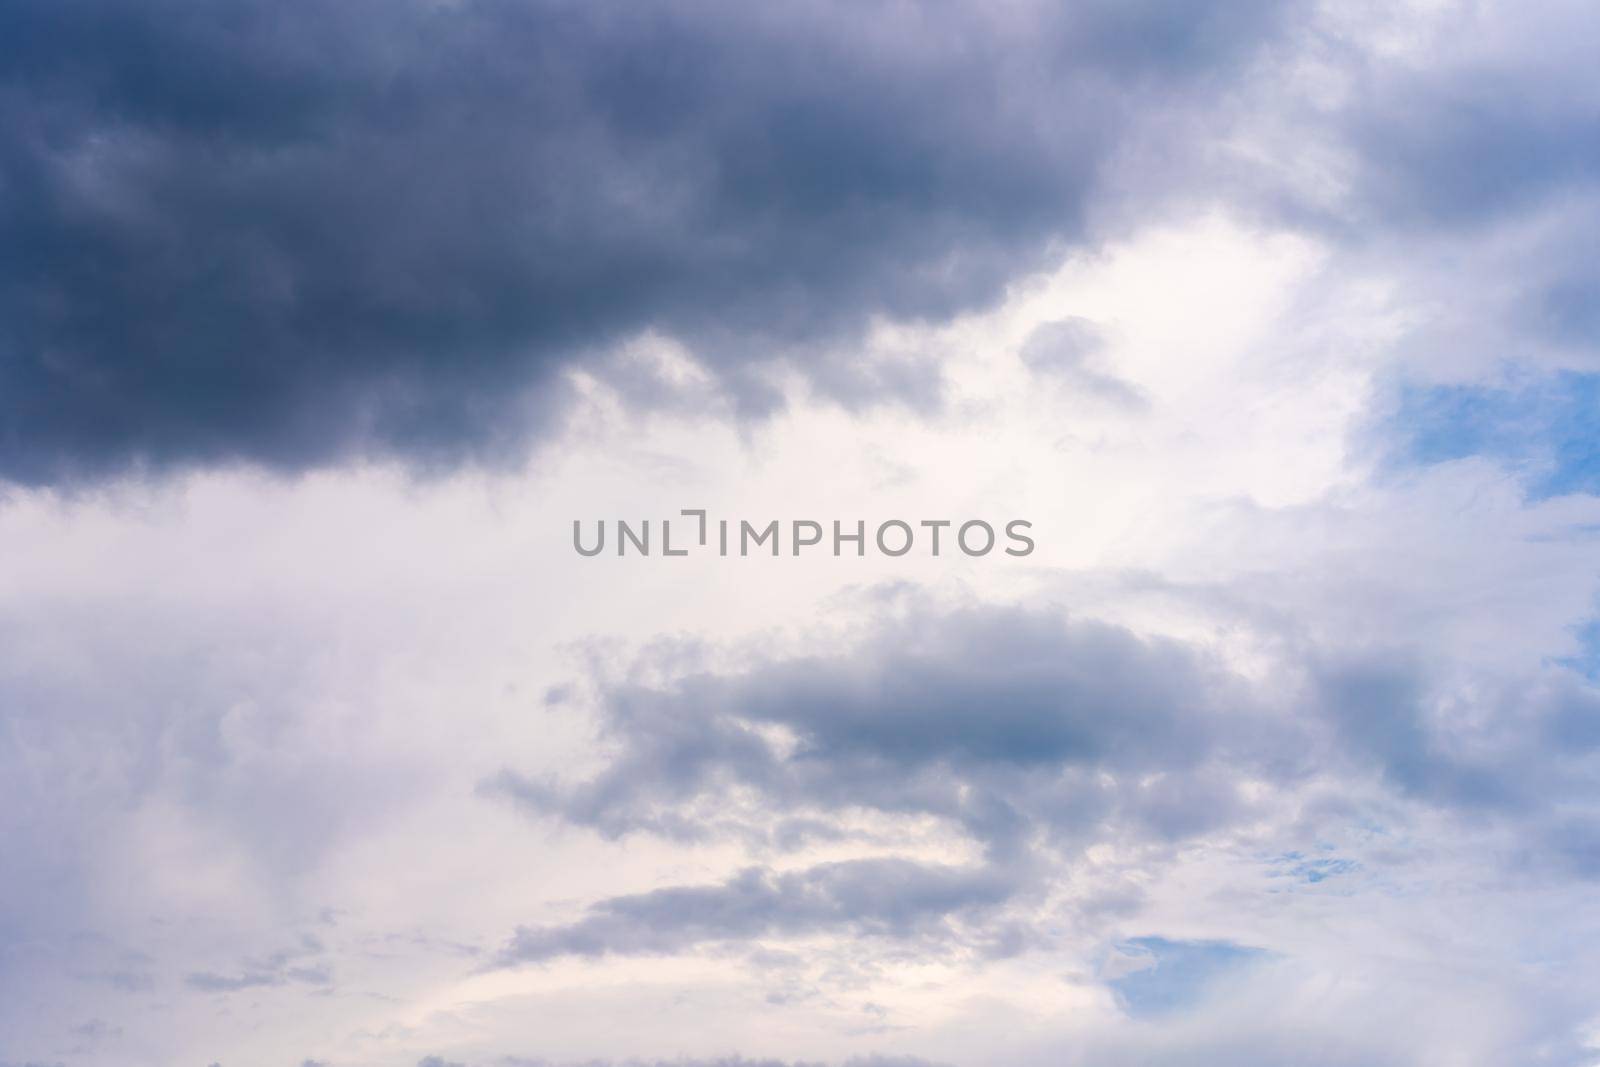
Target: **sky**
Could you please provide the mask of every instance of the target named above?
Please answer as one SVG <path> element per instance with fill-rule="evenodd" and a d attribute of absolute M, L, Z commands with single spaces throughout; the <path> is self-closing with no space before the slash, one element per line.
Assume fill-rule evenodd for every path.
<path fill-rule="evenodd" d="M 1600 7 L 1578 0 L 730 3 L 587 0 L 19 0 L 0 6 L 0 1067 L 1596 1067 L 1600 1057 L 1600 386 Z M 998 534 L 993 551 L 965 551 L 957 532 L 979 520 Z M 913 538 L 901 555 L 874 538 L 893 519 Z M 654 532 L 648 555 L 621 541 L 618 521 Z M 741 553 L 740 525 L 779 534 Z"/>

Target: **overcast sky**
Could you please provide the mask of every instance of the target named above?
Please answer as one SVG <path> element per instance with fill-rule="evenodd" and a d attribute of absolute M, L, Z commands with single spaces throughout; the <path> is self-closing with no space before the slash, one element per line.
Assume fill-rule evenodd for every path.
<path fill-rule="evenodd" d="M 683 3 L 540 0 L 15 0 L 0 6 L 0 1067 L 558 1067 L 673 1064 L 679 1067 L 1595 1067 L 1600 1046 L 1600 8 L 1587 0 Z M 780 522 L 780 553 L 717 554 L 716 521 Z M 791 548 L 794 520 L 867 526 L 865 551 Z M 653 526 L 652 554 L 616 555 L 618 518 Z M 969 556 L 952 539 L 968 519 L 1000 533 L 994 552 Z M 890 518 L 913 527 L 914 550 L 889 556 L 871 537 Z M 574 551 L 573 521 L 612 538 L 597 557 Z M 691 545 L 704 509 L 710 545 L 666 559 L 660 537 Z M 1005 554 L 1010 521 L 1030 522 L 1031 553 Z M 937 556 L 920 521 L 950 520 Z"/>

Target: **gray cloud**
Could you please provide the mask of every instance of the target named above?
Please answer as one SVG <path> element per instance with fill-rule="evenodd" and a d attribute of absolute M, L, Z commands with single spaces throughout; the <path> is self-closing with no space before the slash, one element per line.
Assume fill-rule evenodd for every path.
<path fill-rule="evenodd" d="M 85 976 L 91 979 L 105 984 L 124 993 L 138 993 L 147 992 L 154 988 L 155 984 L 154 976 L 144 971 L 122 970 L 103 972 Z"/>
<path fill-rule="evenodd" d="M 918 600 L 916 610 L 885 616 L 845 654 L 770 660 L 735 675 L 693 670 L 648 686 L 630 675 L 600 683 L 601 710 L 614 757 L 596 776 L 574 783 L 531 780 L 507 769 L 486 784 L 486 792 L 614 837 L 637 831 L 688 839 L 730 833 L 782 848 L 849 835 L 849 813 L 933 817 L 982 848 L 983 862 L 970 868 L 931 867 L 889 855 L 779 874 L 753 867 L 722 884 L 674 887 L 601 901 L 573 924 L 520 930 L 495 962 L 501 966 L 562 956 L 684 952 L 706 942 L 792 937 L 820 932 L 912 939 L 928 950 L 950 947 L 1005 956 L 1045 943 L 1010 912 L 1048 884 L 1053 863 L 1099 841 L 1168 845 L 1260 813 L 1261 802 L 1240 792 L 1242 779 L 1281 786 L 1300 776 L 1314 737 L 1267 714 L 1250 687 L 1195 649 L 1099 622 L 1069 620 L 1055 612 L 1007 608 L 942 609 Z"/>
<path fill-rule="evenodd" d="M 316 938 L 305 934 L 297 946 L 271 954 L 263 958 L 244 961 L 238 972 L 225 974 L 209 971 L 193 972 L 184 979 L 186 986 L 199 991 L 223 993 L 295 983 L 327 987 L 332 981 L 332 972 L 326 965 L 314 961 L 314 957 L 323 952 L 323 946 Z"/>
<path fill-rule="evenodd" d="M 195 972 L 186 976 L 185 984 L 194 989 L 204 992 L 234 992 L 252 988 L 271 986 L 282 984 L 283 978 L 277 974 L 247 973 L 236 975 L 224 975 L 211 972 Z"/>
<path fill-rule="evenodd" d="M 580 921 L 564 926 L 519 929 L 491 965 L 501 967 L 571 955 L 587 956 L 678 953 L 707 942 L 851 930 L 856 935 L 902 939 L 949 936 L 952 922 L 992 912 L 1012 895 L 1018 886 L 998 871 L 922 864 L 891 857 L 824 864 L 780 875 L 750 867 L 722 884 L 668 888 L 600 901 Z"/>
<path fill-rule="evenodd" d="M 500 966 L 574 955 L 678 953 L 706 943 L 831 933 L 923 938 L 924 943 L 1012 954 L 1048 943 L 1035 925 L 1038 891 L 1098 842 L 1156 850 L 1291 816 L 1314 820 L 1320 804 L 1347 823 L 1355 805 L 1388 822 L 1439 812 L 1473 834 L 1509 830 L 1523 855 L 1507 859 L 1554 877 L 1591 877 L 1600 869 L 1595 756 L 1600 697 L 1570 672 L 1559 669 L 1497 689 L 1480 681 L 1464 690 L 1443 669 L 1402 651 L 1293 649 L 1286 663 L 1250 683 L 1228 672 L 1198 648 L 1048 611 L 993 607 L 944 610 L 918 599 L 913 610 L 887 613 L 839 654 L 770 659 L 731 674 L 699 669 L 677 649 L 665 682 L 652 662 L 594 682 L 611 757 L 597 775 L 573 782 L 534 780 L 506 769 L 485 786 L 528 810 L 616 836 L 639 832 L 686 839 L 734 834 L 766 849 L 848 837 L 851 813 L 933 817 L 983 849 L 983 863 L 968 870 L 931 868 L 885 857 L 780 874 L 754 867 L 722 884 L 674 887 L 600 901 L 572 924 L 520 929 L 495 962 Z M 1298 853 L 1264 862 L 1263 874 L 1290 875 L 1307 885 L 1362 875 L 1361 860 L 1329 853 L 1309 861 Z M 1116 919 L 1091 893 L 1076 914 L 1090 926 Z"/>
<path fill-rule="evenodd" d="M 9 5 L 0 19 L 1 241 L 9 251 L 0 274 L 0 475 L 32 482 L 144 464 L 252 460 L 290 469 L 365 450 L 398 451 L 422 463 L 516 451 L 526 426 L 548 416 L 558 369 L 647 327 L 689 340 L 747 411 L 773 402 L 748 369 L 800 344 L 814 349 L 807 371 L 823 390 L 853 403 L 883 392 L 929 396 L 931 369 L 826 359 L 815 346 L 852 336 L 873 314 L 936 319 L 990 301 L 1055 240 L 1081 237 L 1098 168 L 1143 113 L 1195 106 L 1282 25 L 1278 4 L 1087 3 L 1056 10 L 840 4 L 791 8 L 731 4 L 403 3 L 194 5 L 109 0 Z"/>
<path fill-rule="evenodd" d="M 1140 409 L 1148 406 L 1148 399 L 1138 387 L 1096 366 L 1095 357 L 1105 344 L 1102 332 L 1092 321 L 1078 317 L 1070 317 L 1036 327 L 1023 346 L 1019 357 L 1035 375 L 1056 379 L 1083 393 L 1123 408 Z"/>
<path fill-rule="evenodd" d="M 914 618 L 885 620 L 853 653 L 833 659 L 807 657 L 769 662 L 741 674 L 690 673 L 661 688 L 623 679 L 604 685 L 605 731 L 619 750 L 600 774 L 579 784 L 536 781 L 506 770 L 487 785 L 535 811 L 551 813 L 614 837 L 637 829 L 687 838 L 732 827 L 738 816 L 720 800 L 735 786 L 754 790 L 789 815 L 776 830 L 805 837 L 804 813 L 864 808 L 891 814 L 932 814 L 961 827 L 999 860 L 1019 856 L 1038 832 L 1061 844 L 1121 826 L 1158 838 L 1179 839 L 1225 821 L 1247 807 L 1235 787 L 1235 772 L 1244 765 L 1271 780 L 1296 773 L 1296 728 L 1265 715 L 1251 689 L 1204 655 L 1175 641 L 1143 639 L 1122 628 L 1024 609 L 974 608 L 945 613 L 928 604 Z M 786 751 L 770 737 L 774 727 L 793 740 Z"/>
<path fill-rule="evenodd" d="M 1559 1 L 1525 12 L 1489 7 L 1464 14 L 1463 32 L 1418 62 L 1370 63 L 1355 70 L 1353 97 L 1337 116 L 1357 164 L 1357 192 L 1367 225 L 1414 227 L 1475 227 L 1496 221 L 1547 198 L 1593 187 L 1600 176 L 1600 118 L 1593 109 L 1592 84 L 1581 64 L 1559 62 L 1577 57 L 1576 42 L 1600 30 L 1600 19 L 1592 5 Z"/>
<path fill-rule="evenodd" d="M 648 1061 L 640 1060 L 628 1061 L 628 1067 L 827 1067 L 827 1065 L 809 1061 L 791 1061 L 769 1058 L 749 1058 L 742 1056 L 728 1056 L 708 1059 L 684 1059 Z M 840 1062 L 838 1067 L 941 1067 L 931 1061 L 909 1056 L 892 1056 L 870 1055 L 851 1057 Z M 498 1061 L 509 1067 L 561 1067 L 561 1065 L 542 1059 L 528 1059 L 520 1057 L 505 1057 Z M 420 1062 L 417 1067 L 463 1067 L 463 1065 L 447 1062 L 436 1056 L 429 1056 Z M 582 1067 L 623 1067 L 604 1061 L 589 1061 Z"/>
<path fill-rule="evenodd" d="M 1334 270 L 1378 273 L 1395 285 L 1395 304 L 1411 309 L 1415 317 L 1393 348 L 1425 380 L 1486 373 L 1512 362 L 1593 369 L 1600 364 L 1595 315 L 1600 277 L 1591 249 L 1600 236 L 1600 130 L 1592 73 L 1582 45 L 1600 33 L 1600 13 L 1590 4 L 1555 0 L 1533 5 L 1464 5 L 1420 24 L 1427 43 L 1411 54 L 1375 57 L 1345 43 L 1311 53 L 1337 73 L 1346 89 L 1335 107 L 1315 92 L 1258 105 L 1247 126 L 1272 126 L 1326 163 L 1308 169 L 1309 182 L 1282 181 L 1250 163 L 1243 164 L 1229 201 L 1329 239 L 1344 255 Z"/>
<path fill-rule="evenodd" d="M 1403 655 L 1366 653 L 1322 659 L 1313 669 L 1319 714 L 1333 727 L 1341 749 L 1355 763 L 1376 768 L 1386 783 L 1405 796 L 1442 809 L 1460 811 L 1475 818 L 1494 817 L 1557 821 L 1563 827 L 1581 826 L 1560 814 L 1600 803 L 1595 784 L 1600 766 L 1600 692 L 1567 670 L 1550 670 L 1540 677 L 1497 686 L 1480 685 L 1465 693 L 1449 684 L 1442 668 Z"/>

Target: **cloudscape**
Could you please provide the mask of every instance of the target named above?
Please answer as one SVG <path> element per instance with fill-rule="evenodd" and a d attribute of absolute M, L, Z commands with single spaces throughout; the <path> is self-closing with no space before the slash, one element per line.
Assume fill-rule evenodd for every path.
<path fill-rule="evenodd" d="M 759 3 L 549 0 L 13 0 L 0 21 L 0 1067 L 1469 1067 L 1600 1066 L 1600 7 L 1577 0 L 1139 0 Z"/>

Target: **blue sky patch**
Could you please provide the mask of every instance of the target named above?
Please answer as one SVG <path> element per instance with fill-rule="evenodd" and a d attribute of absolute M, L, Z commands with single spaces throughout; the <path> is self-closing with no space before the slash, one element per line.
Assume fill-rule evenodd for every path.
<path fill-rule="evenodd" d="M 1575 656 L 1558 658 L 1555 663 L 1575 671 L 1592 681 L 1600 682 L 1600 618 L 1590 618 L 1572 628 L 1579 644 L 1579 651 Z"/>
<path fill-rule="evenodd" d="M 1533 500 L 1575 493 L 1600 493 L 1600 374 L 1562 372 L 1526 383 L 1503 386 L 1404 386 L 1393 419 L 1402 441 L 1399 459 L 1404 463 L 1428 465 L 1477 456 L 1495 459 L 1517 471 Z"/>
<path fill-rule="evenodd" d="M 1124 1009 L 1133 1017 L 1156 1017 L 1184 1010 L 1203 1001 L 1220 980 L 1239 974 L 1269 955 L 1262 950 L 1223 941 L 1199 941 L 1171 940 L 1159 937 L 1141 937 L 1119 943 L 1113 960 L 1119 973 L 1107 981 Z"/>
<path fill-rule="evenodd" d="M 1360 862 L 1334 855 L 1309 856 L 1303 852 L 1296 850 L 1285 852 L 1271 859 L 1272 877 L 1286 877 L 1305 884 L 1318 884 L 1330 878 L 1352 873 L 1361 869 Z M 1325 844 L 1317 846 L 1324 853 L 1331 853 L 1336 846 Z"/>

